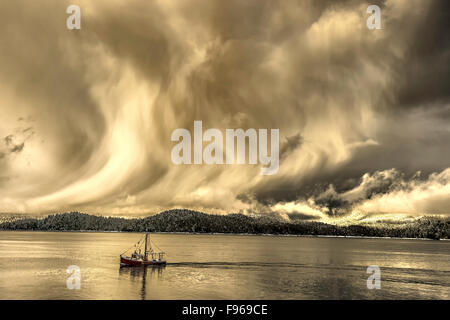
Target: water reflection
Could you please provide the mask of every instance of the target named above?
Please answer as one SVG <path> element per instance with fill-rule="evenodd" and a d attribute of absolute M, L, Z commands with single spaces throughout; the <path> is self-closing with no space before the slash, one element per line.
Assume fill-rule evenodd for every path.
<path fill-rule="evenodd" d="M 239 236 L 225 235 L 184 235 L 160 234 L 154 235 L 155 241 L 169 252 L 171 257 L 166 269 L 158 267 L 126 267 L 119 269 L 118 254 L 140 235 L 129 233 L 16 232 L 2 231 L 0 235 L 0 299 L 154 299 L 158 300 L 175 299 L 443 299 L 449 300 L 450 276 L 450 241 L 437 241 L 378 239 Z M 65 270 L 72 264 L 81 267 L 82 284 L 81 290 L 68 290 L 66 284 L 68 275 Z M 367 268 L 371 264 L 381 268 L 381 290 L 371 290 L 367 288 Z"/>
<path fill-rule="evenodd" d="M 146 300 L 146 289 L 147 277 L 149 273 L 150 281 L 153 279 L 157 279 L 161 277 L 165 268 L 165 265 L 147 265 L 149 266 L 119 267 L 119 277 L 126 276 L 134 282 L 139 282 L 141 283 L 139 295 L 142 300 Z"/>

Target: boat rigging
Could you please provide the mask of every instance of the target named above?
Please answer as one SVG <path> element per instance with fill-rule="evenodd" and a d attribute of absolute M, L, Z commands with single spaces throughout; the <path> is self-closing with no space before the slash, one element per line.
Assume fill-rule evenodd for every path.
<path fill-rule="evenodd" d="M 165 265 L 166 261 L 164 258 L 165 252 L 161 251 L 156 251 L 152 248 L 149 234 L 147 231 L 143 239 L 139 240 L 134 246 L 134 250 L 130 256 L 123 255 L 132 248 L 126 250 L 125 252 L 120 255 L 120 267 L 129 266 L 134 266 L 157 265 Z M 160 248 L 155 245 L 158 249 Z M 144 248 L 141 246 L 144 245 Z"/>

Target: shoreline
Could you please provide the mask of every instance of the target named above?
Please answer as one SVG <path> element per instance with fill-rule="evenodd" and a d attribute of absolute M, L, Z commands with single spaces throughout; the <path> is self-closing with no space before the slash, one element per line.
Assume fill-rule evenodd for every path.
<path fill-rule="evenodd" d="M 180 235 L 208 235 L 243 236 L 253 236 L 276 237 L 295 237 L 318 238 L 343 238 L 366 239 L 383 239 L 406 240 L 416 240 L 439 241 L 450 241 L 450 239 L 440 238 L 442 239 L 418 238 L 388 237 L 366 236 L 352 236 L 330 235 L 314 235 L 278 234 L 270 234 L 240 233 L 213 233 L 177 232 L 150 232 L 150 234 L 157 234 Z M 132 233 L 141 234 L 145 232 L 127 231 L 115 231 L 93 230 L 0 230 L 0 232 L 37 232 L 60 233 Z"/>

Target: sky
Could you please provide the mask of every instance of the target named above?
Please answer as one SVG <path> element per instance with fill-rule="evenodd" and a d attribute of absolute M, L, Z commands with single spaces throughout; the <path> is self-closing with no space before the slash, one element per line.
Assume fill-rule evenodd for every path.
<path fill-rule="evenodd" d="M 144 216 L 173 208 L 186 208 L 221 214 L 234 213 L 277 215 L 289 220 L 340 221 L 401 221 L 427 215 L 450 215 L 450 141 L 449 2 L 434 0 L 339 1 L 323 0 L 274 1 L 264 0 L 176 0 L 112 0 L 80 1 L 44 0 L 40 1 L 6 0 L 0 3 L 0 196 L 0 213 L 44 214 L 74 210 L 105 215 Z M 280 164 L 277 174 L 261 175 L 259 165 L 176 165 L 171 160 L 171 133 L 178 128 L 192 129 L 195 120 L 201 120 L 204 128 L 256 128 L 279 129 Z M 70 30 L 66 27 L 67 7 L 73 3 L 81 8 L 81 30 Z M 368 30 L 366 22 L 370 15 L 365 11 L 371 3 L 381 7 L 381 29 Z"/>

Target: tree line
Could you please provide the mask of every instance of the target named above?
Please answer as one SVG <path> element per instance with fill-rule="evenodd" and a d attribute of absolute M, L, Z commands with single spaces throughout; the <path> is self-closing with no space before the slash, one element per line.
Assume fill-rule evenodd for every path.
<path fill-rule="evenodd" d="M 63 213 L 50 215 L 44 218 L 27 218 L 0 223 L 0 230 L 29 230 L 52 231 L 110 231 L 133 232 L 176 232 L 199 233 L 236 233 L 259 234 L 298 235 L 358 236 L 445 239 L 450 239 L 450 218 L 430 217 L 422 218 L 410 223 L 390 226 L 374 226 L 360 225 L 340 226 L 318 222 L 299 221 L 289 222 L 267 216 L 252 217 L 241 214 L 217 215 L 184 209 L 174 209 L 141 219 L 135 218 L 131 219 L 125 218 L 96 216 L 78 212 Z"/>

